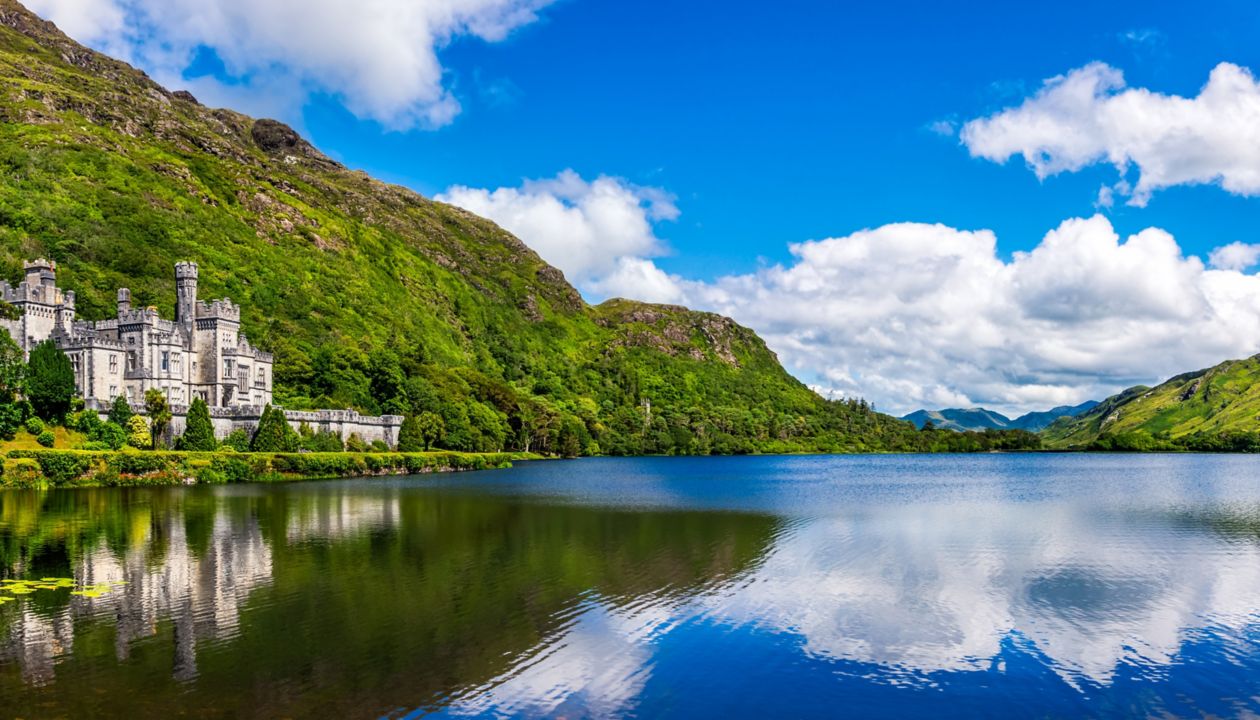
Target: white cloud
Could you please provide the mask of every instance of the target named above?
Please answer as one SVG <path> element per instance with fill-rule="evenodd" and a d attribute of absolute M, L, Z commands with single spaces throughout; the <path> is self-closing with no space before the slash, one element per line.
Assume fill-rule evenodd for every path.
<path fill-rule="evenodd" d="M 437 51 L 456 37 L 469 36 L 492 42 L 504 39 L 512 30 L 537 20 L 536 12 L 553 0 L 365 0 L 359 3 L 325 0 L 30 0 L 31 9 L 56 23 L 72 37 L 141 66 L 161 82 L 178 88 L 190 85 L 182 78 L 200 48 L 213 48 L 237 83 L 224 84 L 204 76 L 195 85 L 207 103 L 229 98 L 242 110 L 282 108 L 292 115 L 312 92 L 337 95 L 358 117 L 373 119 L 392 129 L 446 125 L 460 111 L 460 104 L 448 89 Z"/>
<path fill-rule="evenodd" d="M 1260 194 L 1260 86 L 1247 69 L 1225 62 L 1215 67 L 1197 97 L 1188 98 L 1127 87 L 1121 71 L 1102 63 L 1093 63 L 1046 81 L 1041 89 L 1018 106 L 964 124 L 960 136 L 972 155 L 1001 163 L 1019 154 L 1039 178 L 1078 170 L 1097 163 L 1112 163 L 1123 176 L 1133 168 L 1139 174 L 1128 203 L 1143 206 L 1155 191 L 1175 185 L 1217 183 L 1231 193 L 1248 196 Z"/>
<path fill-rule="evenodd" d="M 1001 259 L 993 232 L 917 223 L 891 224 L 841 237 L 791 244 L 792 262 L 701 282 L 666 273 L 650 259 L 663 248 L 652 223 L 679 213 L 669 196 L 604 176 L 588 183 L 568 170 L 554 179 L 494 190 L 453 188 L 439 198 L 496 220 L 561 269 L 589 297 L 623 296 L 647 301 L 678 303 L 725 314 L 757 331 L 791 371 L 827 395 L 863 396 L 882 410 L 901 414 L 915 409 L 980 405 L 1011 414 L 1098 399 L 1135 384 L 1152 384 L 1179 373 L 1260 352 L 1260 276 L 1240 273 L 1260 258 L 1260 246 L 1234 244 L 1214 251 L 1209 270 L 1198 257 L 1185 256 L 1171 234 L 1153 227 L 1122 240 L 1104 216 L 1065 221 L 1032 250 Z"/>
<path fill-rule="evenodd" d="M 1232 634 L 1245 631 L 1258 608 L 1254 597 L 1260 586 L 1259 553 L 1251 546 L 1221 563 L 1194 562 L 1194 551 L 1151 556 L 1126 550 L 1168 541 L 1158 523 L 1141 529 L 1145 537 L 1122 536 L 1077 509 L 1051 504 L 1006 505 L 999 514 L 984 500 L 935 506 L 923 502 L 907 507 L 861 507 L 861 512 L 802 521 L 777 539 L 773 548 L 749 575 L 701 599 L 707 618 L 739 627 L 748 626 L 801 636 L 801 651 L 816 658 L 877 663 L 898 680 L 910 680 L 925 673 L 986 670 L 1003 654 L 1002 642 L 1016 637 L 1034 646 L 1048 668 L 1071 683 L 1109 684 L 1123 665 L 1136 662 L 1151 668 L 1176 664 L 1184 640 L 1206 626 Z M 971 490 L 1003 486 L 1011 479 L 968 467 L 960 477 L 936 478 L 944 487 L 955 481 Z M 1179 534 L 1182 549 L 1208 553 L 1221 542 L 1208 531 Z M 1114 511 L 1091 506 L 1094 514 Z"/>
<path fill-rule="evenodd" d="M 1019 412 L 1103 397 L 1131 384 L 1156 382 L 1171 375 L 1260 352 L 1260 277 L 1222 269 L 1207 269 L 1198 258 L 1184 256 L 1171 235 L 1153 227 L 1122 241 L 1106 218 L 1067 219 L 1031 251 L 1000 259 L 992 232 L 959 230 L 941 225 L 903 223 L 791 246 L 794 262 L 701 283 L 671 276 L 678 297 L 687 304 L 724 313 L 757 330 L 794 373 L 832 392 L 865 397 L 885 411 L 901 412 L 923 407 L 983 405 L 1004 412 Z"/>
<path fill-rule="evenodd" d="M 655 235 L 654 223 L 675 219 L 679 213 L 672 196 L 657 188 L 640 187 L 617 178 L 602 176 L 588 182 L 569 169 L 550 179 L 526 181 L 520 188 L 483 189 L 455 186 L 436 196 L 438 200 L 456 205 L 493 220 L 521 238 L 550 263 L 561 269 L 569 280 L 586 293 L 598 296 L 623 295 L 654 301 L 676 301 L 682 296 L 667 276 L 646 259 L 665 253 L 665 243 Z"/>
<path fill-rule="evenodd" d="M 1209 264 L 1214 268 L 1226 270 L 1242 271 L 1253 267 L 1260 263 L 1260 244 L 1249 244 L 1238 242 L 1234 242 L 1214 249 L 1209 256 Z"/>

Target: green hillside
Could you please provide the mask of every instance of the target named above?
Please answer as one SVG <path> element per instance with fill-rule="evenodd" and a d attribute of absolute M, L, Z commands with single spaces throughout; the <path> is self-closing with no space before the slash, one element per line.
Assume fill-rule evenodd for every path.
<path fill-rule="evenodd" d="M 203 106 L 187 93 L 170 93 L 135 69 L 80 46 L 11 0 L 0 0 L 0 276 L 17 281 L 23 260 L 43 255 L 58 261 L 60 285 L 77 292 L 80 316 L 94 320 L 113 315 L 115 288 L 129 286 L 136 305 L 155 305 L 169 317 L 174 308 L 172 265 L 179 258 L 199 261 L 202 297 L 228 297 L 244 306 L 244 327 L 252 341 L 276 354 L 277 401 L 290 408 L 351 407 L 367 412 L 438 413 L 444 421 L 443 447 L 461 450 L 527 449 L 563 453 L 719 452 L 923 449 L 927 440 L 910 425 L 872 411 L 864 402 L 826 402 L 786 373 L 756 334 L 716 315 L 620 300 L 589 307 L 556 269 L 492 222 L 373 179 L 330 160 L 284 125 Z"/>
<path fill-rule="evenodd" d="M 1260 430 L 1260 359 L 1260 355 L 1248 359 L 1228 361 L 1208 369 L 1176 376 L 1154 388 L 1139 386 L 1109 398 L 1084 415 L 1056 422 L 1043 432 L 1044 441 L 1051 447 L 1113 449 L 1248 449 Z"/>

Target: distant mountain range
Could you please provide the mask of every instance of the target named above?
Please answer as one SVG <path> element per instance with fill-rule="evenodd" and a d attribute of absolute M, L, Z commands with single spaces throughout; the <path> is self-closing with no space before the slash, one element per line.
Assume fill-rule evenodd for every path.
<path fill-rule="evenodd" d="M 928 421 L 938 428 L 959 431 L 975 431 L 989 429 L 1021 429 L 1036 433 L 1047 427 L 1060 418 L 1078 416 L 1091 410 L 1100 404 L 1096 401 L 1088 401 L 1077 406 L 1061 406 L 1045 411 L 1028 413 L 1012 419 L 1000 413 L 982 408 L 960 409 L 946 409 L 935 411 L 919 410 L 902 417 L 921 429 Z"/>

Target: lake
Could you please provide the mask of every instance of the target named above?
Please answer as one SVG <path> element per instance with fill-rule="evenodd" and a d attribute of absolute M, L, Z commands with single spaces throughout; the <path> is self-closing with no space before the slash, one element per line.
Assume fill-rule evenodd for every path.
<path fill-rule="evenodd" d="M 5 715 L 21 717 L 670 717 L 1052 717 L 1249 716 L 1260 710 L 1260 459 L 1245 455 L 1029 455 L 778 457 L 603 459 L 524 463 L 508 471 L 268 485 L 0 492 L 0 578 L 9 579 L 0 606 L 0 695 Z"/>

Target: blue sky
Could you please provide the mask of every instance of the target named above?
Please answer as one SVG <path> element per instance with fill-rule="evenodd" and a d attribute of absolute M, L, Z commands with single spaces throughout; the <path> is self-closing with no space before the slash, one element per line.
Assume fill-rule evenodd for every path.
<path fill-rule="evenodd" d="M 978 404 L 1013 413 L 1101 397 L 1124 387 L 1260 351 L 1260 212 L 1260 89 L 1250 72 L 1260 68 L 1260 10 L 1246 2 L 1180 3 L 749 3 L 562 0 L 150 0 L 28 0 L 75 38 L 141 66 L 170 87 L 188 87 L 205 102 L 289 121 L 341 162 L 498 220 L 559 267 L 593 302 L 614 295 L 683 303 L 728 314 L 760 332 L 793 372 L 825 393 L 866 396 L 890 411 Z"/>
<path fill-rule="evenodd" d="M 466 109 L 453 123 L 436 131 L 382 132 L 377 123 L 357 120 L 328 97 L 315 102 L 305 113 L 306 128 L 317 143 L 351 164 L 432 195 L 453 184 L 499 188 L 571 168 L 583 175 L 611 174 L 677 194 L 681 217 L 658 230 L 674 251 L 658 264 L 671 271 L 706 279 L 718 273 L 750 270 L 760 258 L 785 259 L 787 243 L 833 236 L 897 221 L 942 222 L 958 228 L 996 230 L 1003 252 L 1029 248 L 1066 216 L 1092 213 L 1098 185 L 1115 172 L 1107 168 L 1040 181 L 1015 160 L 1003 166 L 971 158 L 956 140 L 926 130 L 935 121 L 976 117 L 1017 101 L 1044 79 L 1099 59 L 1123 70 L 1131 85 L 1192 95 L 1221 60 L 1260 68 L 1256 6 L 1239 1 L 1185 13 L 1183 3 L 1058 3 L 1038 9 L 1027 4 L 865 3 L 590 2 L 566 0 L 543 10 L 543 21 L 521 28 L 506 42 L 458 41 L 441 55 Z M 1119 208 L 1108 213 L 1123 234 L 1156 224 L 1174 233 L 1188 252 L 1204 252 L 1227 241 L 1257 241 L 1257 203 L 1208 188 L 1174 188 L 1143 209 Z M 505 96 L 485 97 L 488 85 L 511 88 Z"/>

